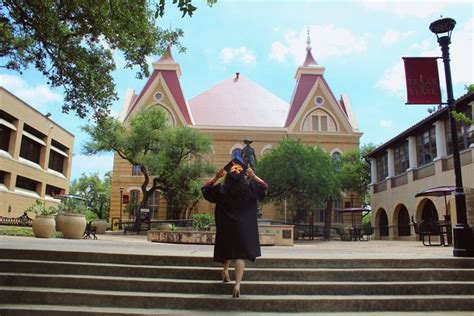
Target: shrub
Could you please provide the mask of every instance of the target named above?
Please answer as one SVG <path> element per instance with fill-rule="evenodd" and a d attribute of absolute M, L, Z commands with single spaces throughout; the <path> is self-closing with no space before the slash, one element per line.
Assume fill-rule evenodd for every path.
<path fill-rule="evenodd" d="M 36 200 L 34 204 L 26 209 L 26 211 L 30 212 L 34 212 L 36 215 L 47 216 L 55 215 L 56 213 L 56 209 L 53 207 L 46 208 L 45 203 L 39 200 Z"/>
<path fill-rule="evenodd" d="M 213 215 L 206 213 L 202 213 L 200 214 L 194 214 L 193 217 L 193 226 L 196 230 L 201 231 L 205 230 L 208 228 L 209 224 L 213 223 L 215 219 Z"/>

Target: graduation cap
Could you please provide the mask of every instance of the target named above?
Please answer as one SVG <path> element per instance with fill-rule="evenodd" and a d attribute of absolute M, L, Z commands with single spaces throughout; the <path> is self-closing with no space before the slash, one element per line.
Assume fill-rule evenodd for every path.
<path fill-rule="evenodd" d="M 228 175 L 235 179 L 237 179 L 245 175 L 247 170 L 247 166 L 246 165 L 242 159 L 238 157 L 234 157 L 229 163 L 228 162 L 224 168 L 224 169 Z"/>

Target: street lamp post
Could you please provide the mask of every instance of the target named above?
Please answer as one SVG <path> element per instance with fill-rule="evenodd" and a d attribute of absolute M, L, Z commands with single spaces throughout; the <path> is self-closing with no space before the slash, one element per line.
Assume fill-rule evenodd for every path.
<path fill-rule="evenodd" d="M 462 176 L 456 124 L 455 118 L 453 117 L 451 112 L 455 110 L 452 82 L 450 65 L 449 50 L 449 45 L 451 42 L 451 35 L 456 23 L 455 19 L 447 18 L 443 18 L 431 23 L 429 27 L 430 31 L 436 34 L 438 42 L 441 48 L 445 72 L 447 96 L 448 110 L 452 140 L 452 147 L 456 189 L 455 194 L 455 199 L 457 222 L 454 228 L 454 246 L 453 255 L 456 257 L 474 257 L 474 250 L 472 230 L 467 223 L 466 205 L 465 196 L 463 191 Z"/>
<path fill-rule="evenodd" d="M 122 228 L 122 212 L 123 196 L 123 192 L 124 188 L 122 187 L 120 187 L 120 210 L 119 227 L 120 231 Z"/>

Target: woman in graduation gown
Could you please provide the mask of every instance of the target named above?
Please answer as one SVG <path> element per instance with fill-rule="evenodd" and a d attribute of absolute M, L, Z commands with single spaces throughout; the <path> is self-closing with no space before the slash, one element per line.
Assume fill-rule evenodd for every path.
<path fill-rule="evenodd" d="M 240 297 L 240 285 L 245 267 L 245 260 L 253 261 L 261 255 L 257 222 L 257 215 L 259 203 L 266 195 L 267 184 L 254 173 L 252 169 L 246 167 L 240 158 L 235 158 L 223 168 L 219 170 L 214 177 L 206 182 L 202 189 L 203 197 L 211 203 L 216 203 L 215 213 L 216 229 L 216 235 L 214 251 L 214 261 L 223 263 L 222 277 L 224 282 L 230 282 L 228 268 L 232 260 L 235 266 L 235 285 L 233 291 L 233 297 Z M 225 176 L 224 184 L 215 184 L 218 180 Z"/>

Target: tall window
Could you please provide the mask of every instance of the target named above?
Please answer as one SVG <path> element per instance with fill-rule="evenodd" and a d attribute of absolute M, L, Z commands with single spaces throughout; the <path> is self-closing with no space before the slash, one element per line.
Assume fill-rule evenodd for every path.
<path fill-rule="evenodd" d="M 0 170 L 0 184 L 5 184 L 6 172 L 2 170 Z"/>
<path fill-rule="evenodd" d="M 409 167 L 408 141 L 404 141 L 403 144 L 402 144 L 394 149 L 394 159 L 395 175 L 404 174 Z"/>
<path fill-rule="evenodd" d="M 474 127 L 469 124 L 460 121 L 456 121 L 457 134 L 458 140 L 458 146 L 459 150 L 468 149 L 470 145 L 474 143 Z M 452 138 L 450 121 L 447 120 L 443 123 L 445 124 L 446 142 L 448 156 L 452 154 Z M 471 118 L 472 111 L 469 107 L 464 113 L 467 117 Z"/>
<path fill-rule="evenodd" d="M 53 150 L 50 151 L 50 152 L 48 168 L 59 172 L 62 173 L 63 173 L 64 169 L 64 163 L 65 157 L 62 155 Z"/>
<path fill-rule="evenodd" d="M 10 128 L 7 127 L 1 124 L 0 125 L 0 150 L 3 150 L 8 152 L 9 148 L 10 138 L 11 132 Z"/>
<path fill-rule="evenodd" d="M 388 155 L 386 151 L 382 156 L 376 158 L 377 178 L 377 180 L 378 182 L 383 181 L 387 178 L 388 174 Z"/>
<path fill-rule="evenodd" d="M 311 114 L 307 116 L 303 124 L 303 131 L 336 131 L 336 125 L 334 121 L 325 111 L 321 110 L 315 110 Z"/>
<path fill-rule="evenodd" d="M 135 164 L 133 165 L 132 166 L 132 174 L 133 176 L 140 175 L 141 175 L 141 171 L 140 166 L 139 164 Z"/>
<path fill-rule="evenodd" d="M 36 181 L 31 179 L 20 176 L 17 176 L 16 183 L 16 187 L 31 191 L 33 191 L 37 192 L 37 189 L 39 182 Z"/>
<path fill-rule="evenodd" d="M 433 126 L 427 130 L 416 136 L 417 152 L 417 157 L 418 165 L 421 166 L 425 165 L 433 161 L 436 156 L 436 142 L 435 127 Z"/>
<path fill-rule="evenodd" d="M 20 155 L 21 157 L 36 163 L 39 164 L 40 160 L 40 156 L 41 150 L 42 145 L 26 136 L 23 136 L 20 151 Z"/>
<path fill-rule="evenodd" d="M 340 153 L 336 151 L 332 155 L 332 157 L 334 164 L 335 171 L 338 172 L 340 169 L 340 163 L 341 157 L 341 153 Z"/>
<path fill-rule="evenodd" d="M 151 213 L 152 218 L 158 218 L 159 201 L 160 197 L 160 192 L 155 190 L 148 200 L 147 205 Z"/>

